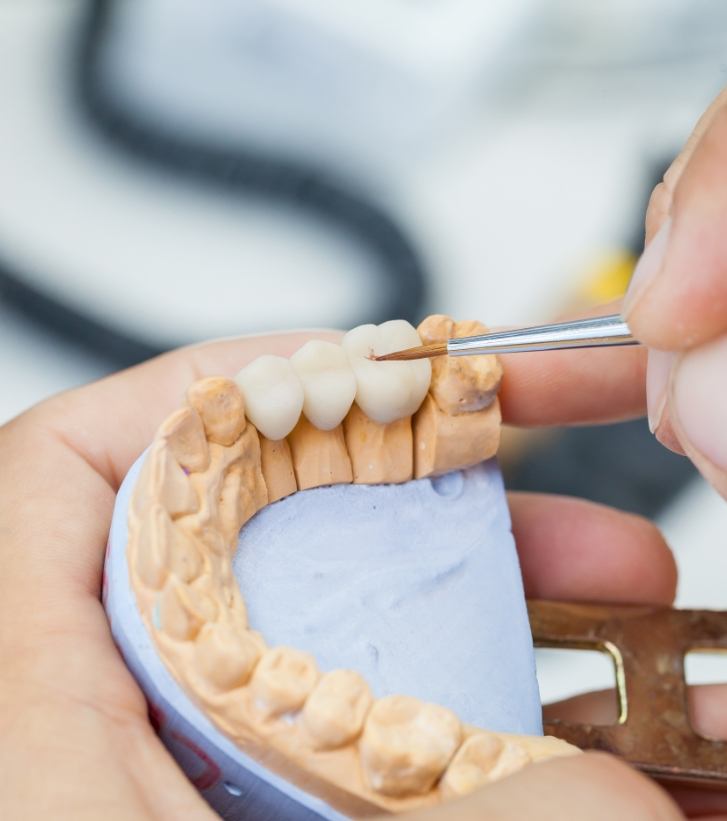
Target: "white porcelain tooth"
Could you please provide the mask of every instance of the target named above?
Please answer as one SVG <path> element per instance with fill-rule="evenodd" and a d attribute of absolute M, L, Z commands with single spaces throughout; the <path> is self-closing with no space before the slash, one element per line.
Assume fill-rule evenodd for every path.
<path fill-rule="evenodd" d="M 259 431 L 270 440 L 279 440 L 288 435 L 298 422 L 303 407 L 304 397 L 303 385 L 288 359 L 273 355 L 264 355 L 257 358 L 238 373 L 235 380 L 244 398 L 246 414 L 248 418 Z"/>
<path fill-rule="evenodd" d="M 416 329 L 404 320 L 392 320 L 377 326 L 372 324 L 359 326 L 346 334 L 342 343 L 355 374 L 357 383 L 356 402 L 368 417 L 383 425 L 411 415 L 418 409 L 428 391 L 431 378 L 431 365 L 427 359 L 404 362 L 374 362 L 368 357 L 420 345 L 421 341 Z"/>
<path fill-rule="evenodd" d="M 332 430 L 342 422 L 353 403 L 356 392 L 356 378 L 350 364 L 346 353 L 341 346 L 326 341 L 310 340 L 289 359 L 303 385 L 304 397 L 303 413 L 316 428 L 323 430 Z"/>

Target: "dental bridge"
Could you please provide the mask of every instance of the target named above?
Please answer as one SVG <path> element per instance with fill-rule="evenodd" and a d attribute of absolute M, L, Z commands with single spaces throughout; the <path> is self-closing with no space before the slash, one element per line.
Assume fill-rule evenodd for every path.
<path fill-rule="evenodd" d="M 242 369 L 235 378 L 208 377 L 190 385 L 186 405 L 163 421 L 145 457 L 129 504 L 126 555 L 129 579 L 139 613 L 167 670 L 204 714 L 245 755 L 347 817 L 362 817 L 432 805 L 464 794 L 548 758 L 581 752 L 562 738 L 497 732 L 467 724 L 448 708 L 407 695 L 375 696 L 363 676 L 351 669 L 320 670 L 312 654 L 289 646 L 270 646 L 248 621 L 246 607 L 231 566 L 241 527 L 264 508 L 298 491 L 339 484 L 395 485 L 467 468 L 494 457 L 499 444 L 501 419 L 497 393 L 503 371 L 495 356 L 377 363 L 370 355 L 487 332 L 483 324 L 430 316 L 416 329 L 403 320 L 360 326 L 344 336 L 341 344 L 309 341 L 289 359 L 263 355 Z M 614 613 L 603 608 L 588 621 L 590 609 L 581 607 L 576 629 L 568 605 L 529 603 L 536 644 L 602 647 L 598 625 Z M 580 744 L 619 751 L 619 737 L 557 723 L 545 728 Z"/>

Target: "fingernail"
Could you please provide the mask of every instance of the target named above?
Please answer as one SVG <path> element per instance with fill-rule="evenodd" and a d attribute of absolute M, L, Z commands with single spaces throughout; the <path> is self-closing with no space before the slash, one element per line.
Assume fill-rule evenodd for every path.
<path fill-rule="evenodd" d="M 646 391 L 649 429 L 653 434 L 658 429 L 666 407 L 667 393 L 670 372 L 676 359 L 676 354 L 672 352 L 653 350 L 648 351 L 648 360 L 646 382 Z"/>
<path fill-rule="evenodd" d="M 657 276 L 662 267 L 668 242 L 672 219 L 668 217 L 646 247 L 637 264 L 632 275 L 624 300 L 623 309 L 623 315 L 627 319 L 636 304 Z"/>
<path fill-rule="evenodd" d="M 698 452 L 719 469 L 727 471 L 727 376 L 727 336 L 688 352 L 678 362 L 673 380 L 673 408 L 680 433 Z"/>

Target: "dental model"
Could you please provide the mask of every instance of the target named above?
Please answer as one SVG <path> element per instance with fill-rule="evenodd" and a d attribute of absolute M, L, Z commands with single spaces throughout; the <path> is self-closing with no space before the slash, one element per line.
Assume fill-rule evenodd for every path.
<path fill-rule="evenodd" d="M 195 382 L 187 391 L 187 404 L 164 421 L 144 459 L 129 505 L 125 555 L 135 604 L 163 664 L 206 716 L 243 754 L 335 811 L 353 817 L 408 810 L 462 795 L 545 758 L 579 752 L 556 738 L 489 731 L 464 723 L 451 709 L 407 695 L 379 695 L 357 670 L 320 668 L 311 653 L 289 646 L 270 646 L 251 624 L 231 565 L 240 530 L 263 508 L 303 490 L 333 485 L 396 485 L 427 477 L 448 476 L 493 457 L 499 444 L 500 412 L 496 394 L 503 372 L 493 356 L 378 363 L 370 355 L 486 331 L 479 323 L 457 323 L 445 316 L 431 316 L 416 329 L 402 320 L 362 326 L 347 333 L 340 344 L 310 341 L 290 358 L 263 355 L 242 369 L 235 379 L 212 377 Z M 341 557 L 345 562 L 346 534 L 342 533 Z M 323 809 L 310 817 L 328 816 Z"/>

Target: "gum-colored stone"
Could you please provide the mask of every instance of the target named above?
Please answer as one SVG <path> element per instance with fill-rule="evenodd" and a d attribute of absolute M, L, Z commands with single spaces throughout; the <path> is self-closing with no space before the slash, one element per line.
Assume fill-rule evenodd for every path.
<path fill-rule="evenodd" d="M 411 417 L 407 417 L 388 424 L 380 424 L 370 419 L 355 403 L 345 418 L 343 425 L 346 446 L 351 460 L 354 483 L 361 484 L 401 483 L 410 480 L 413 476 L 413 441 Z"/>
<path fill-rule="evenodd" d="M 266 652 L 255 669 L 250 685 L 253 693 L 255 707 L 264 717 L 269 718 L 299 709 L 312 690 L 318 680 L 319 674 L 314 658 L 309 654 L 293 648 L 277 647 Z"/>
<path fill-rule="evenodd" d="M 228 690 L 244 685 L 250 677 L 264 650 L 264 644 L 253 634 L 247 631 L 241 631 L 224 624 L 206 624 L 202 628 L 196 640 L 194 658 L 197 670 L 219 690 Z"/>
<path fill-rule="evenodd" d="M 182 467 L 190 472 L 204 471 L 209 465 L 209 450 L 201 417 L 196 410 L 186 407 L 176 411 L 163 422 L 158 431 L 158 437 L 166 441 L 172 453 Z"/>
<path fill-rule="evenodd" d="M 195 512 L 198 508 L 198 500 L 193 487 L 187 475 L 172 454 L 166 442 L 162 441 L 155 441 L 147 454 L 143 468 L 143 480 L 148 488 L 153 489 L 153 493 L 135 493 L 133 507 L 137 515 L 143 516 L 150 503 L 150 499 L 153 499 L 164 507 L 170 515 L 177 516 Z"/>
<path fill-rule="evenodd" d="M 476 733 L 466 740 L 457 751 L 440 783 L 442 794 L 447 797 L 455 797 L 467 794 L 484 785 L 490 781 L 490 774 L 504 750 L 504 743 L 497 735 L 490 733 Z"/>
<path fill-rule="evenodd" d="M 189 640 L 195 638 L 204 623 L 215 620 L 218 611 L 218 607 L 212 598 L 205 593 L 180 583 L 169 583 L 159 596 L 157 604 L 158 610 L 158 628 L 171 637 L 180 640 Z"/>
<path fill-rule="evenodd" d="M 259 434 L 262 472 L 267 489 L 270 504 L 297 491 L 297 486 L 289 443 L 286 439 L 274 441 Z"/>
<path fill-rule="evenodd" d="M 288 437 L 297 485 L 300 490 L 326 485 L 347 483 L 351 483 L 353 479 L 352 468 L 343 433 L 343 427 L 339 426 L 329 431 L 322 431 L 311 424 L 304 415 Z"/>
<path fill-rule="evenodd" d="M 430 393 L 413 419 L 414 451 L 414 475 L 417 479 L 471 466 L 494 456 L 499 446 L 501 414 L 497 399 L 486 410 L 456 415 L 448 415 L 439 409 Z"/>
<path fill-rule="evenodd" d="M 349 743 L 360 735 L 366 715 L 373 701 L 369 688 L 364 679 L 356 672 L 349 670 L 336 670 L 325 674 L 320 680 L 306 702 L 302 714 L 302 721 L 313 740 L 313 746 L 317 749 L 325 750 L 334 749 Z"/>
<path fill-rule="evenodd" d="M 373 790 L 387 796 L 421 795 L 429 791 L 446 768 L 460 743 L 462 732 L 460 723 L 454 713 L 444 707 L 422 702 L 410 696 L 394 695 L 379 699 L 369 712 L 360 744 L 362 765 L 367 782 Z"/>
<path fill-rule="evenodd" d="M 492 355 L 465 357 L 440 356 L 432 359 L 432 378 L 429 392 L 434 398 L 440 410 L 450 415 L 481 411 L 493 403 L 502 378 L 502 368 L 496 356 Z M 424 344 L 443 342 L 450 338 L 487 334 L 487 327 L 476 321 L 456 322 L 444 315 L 433 315 L 428 317 L 419 325 L 418 330 Z"/>
<path fill-rule="evenodd" d="M 230 445 L 239 437 L 246 425 L 243 397 L 234 381 L 223 377 L 209 377 L 194 382 L 187 391 L 187 401 L 200 415 L 208 441 L 222 445 Z"/>

